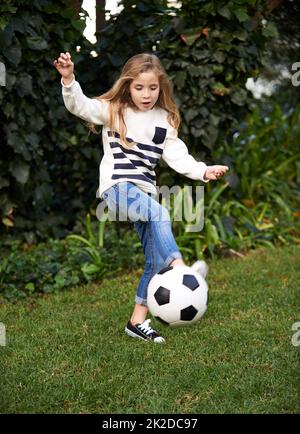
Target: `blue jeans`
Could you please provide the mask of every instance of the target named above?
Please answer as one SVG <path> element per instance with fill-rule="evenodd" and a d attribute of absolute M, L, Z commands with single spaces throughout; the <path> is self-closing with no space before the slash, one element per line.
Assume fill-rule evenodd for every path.
<path fill-rule="evenodd" d="M 137 289 L 135 302 L 147 306 L 147 290 L 149 282 L 154 275 L 163 268 L 171 264 L 174 259 L 183 259 L 173 235 L 170 218 L 169 211 L 148 194 L 144 192 L 134 184 L 130 182 L 121 182 L 114 185 L 102 194 L 102 198 L 106 201 L 108 208 L 115 215 L 118 220 L 129 221 L 134 224 L 134 228 L 140 238 L 145 256 L 145 268 Z"/>

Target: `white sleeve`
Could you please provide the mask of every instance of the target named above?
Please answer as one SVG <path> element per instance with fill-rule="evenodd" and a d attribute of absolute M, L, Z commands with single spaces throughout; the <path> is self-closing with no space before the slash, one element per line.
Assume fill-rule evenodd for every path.
<path fill-rule="evenodd" d="M 179 173 L 191 179 L 196 180 L 200 180 L 204 182 L 208 182 L 210 180 L 205 180 L 203 179 L 207 166 L 204 162 L 199 162 L 195 160 L 193 156 L 188 153 L 188 149 L 183 141 L 177 137 L 177 132 L 175 135 L 174 131 L 168 138 L 167 134 L 166 143 L 163 152 L 162 157 L 165 162 L 174 170 Z"/>
<path fill-rule="evenodd" d="M 62 94 L 65 105 L 68 111 L 69 111 L 76 116 L 86 121 L 99 125 L 103 125 L 108 123 L 109 111 L 109 103 L 108 101 L 90 98 L 84 95 L 80 85 L 75 79 L 73 74 L 73 80 L 69 85 L 65 85 L 61 79 L 62 89 Z"/>

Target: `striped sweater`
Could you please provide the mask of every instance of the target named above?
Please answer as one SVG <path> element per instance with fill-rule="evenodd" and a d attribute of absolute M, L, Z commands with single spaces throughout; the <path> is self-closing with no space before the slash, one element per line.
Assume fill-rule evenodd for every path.
<path fill-rule="evenodd" d="M 161 158 L 174 170 L 192 179 L 203 181 L 204 174 L 207 166 L 202 162 L 198 162 L 189 154 L 186 146 L 182 140 L 178 138 L 176 129 L 171 126 L 167 120 L 167 112 L 163 109 L 155 107 L 147 111 L 134 110 L 128 107 L 125 111 L 124 118 L 127 129 L 127 138 L 129 142 L 135 141 L 135 145 L 130 149 L 122 146 L 118 132 L 111 131 L 108 125 L 109 102 L 104 100 L 92 99 L 85 96 L 79 84 L 75 79 L 68 85 L 62 84 L 62 94 L 66 108 L 73 114 L 86 121 L 99 125 L 103 125 L 102 134 L 104 153 L 99 169 L 99 186 L 96 197 L 101 197 L 103 193 L 113 185 L 123 181 L 128 181 L 134 183 L 145 192 L 157 195 L 155 168 Z"/>

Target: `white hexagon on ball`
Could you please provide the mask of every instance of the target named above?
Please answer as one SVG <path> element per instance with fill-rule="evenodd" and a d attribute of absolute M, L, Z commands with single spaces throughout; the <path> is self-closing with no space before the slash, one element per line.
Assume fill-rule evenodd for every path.
<path fill-rule="evenodd" d="M 153 276 L 148 286 L 148 292 L 147 299 L 148 307 L 152 315 L 159 320 L 164 323 L 171 326 L 184 326 L 193 324 L 201 319 L 207 308 L 208 298 L 208 287 L 204 277 L 198 272 L 187 266 L 171 266 L 163 269 Z"/>

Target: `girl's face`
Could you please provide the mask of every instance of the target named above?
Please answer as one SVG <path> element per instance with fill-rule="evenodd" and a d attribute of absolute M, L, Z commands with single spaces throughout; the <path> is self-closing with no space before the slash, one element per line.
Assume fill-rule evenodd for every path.
<path fill-rule="evenodd" d="M 132 101 L 139 110 L 143 111 L 147 111 L 153 108 L 158 99 L 160 90 L 158 78 L 154 71 L 147 71 L 139 74 L 137 78 L 133 80 L 130 84 L 129 89 Z"/>

